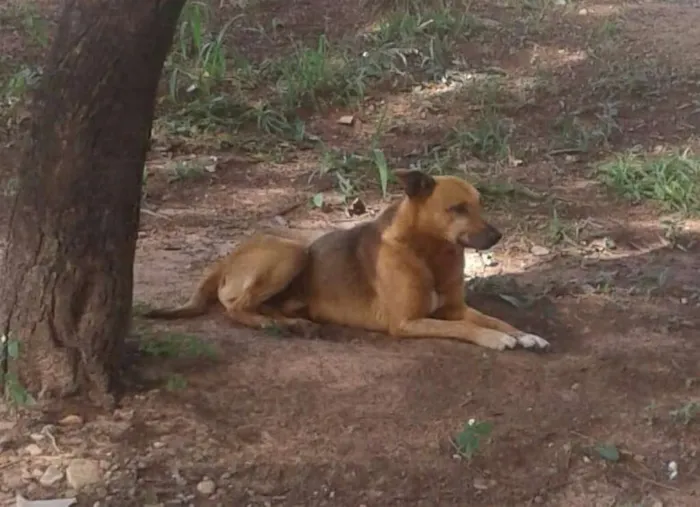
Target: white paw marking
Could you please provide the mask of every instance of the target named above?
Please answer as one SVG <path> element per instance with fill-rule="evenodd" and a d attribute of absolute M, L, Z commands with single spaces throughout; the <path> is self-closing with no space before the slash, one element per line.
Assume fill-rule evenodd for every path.
<path fill-rule="evenodd" d="M 523 347 L 528 349 L 531 348 L 536 348 L 543 349 L 549 347 L 550 343 L 546 340 L 536 335 L 527 333 L 517 337 L 517 342 Z"/>
<path fill-rule="evenodd" d="M 514 348 L 518 343 L 518 339 L 506 334 L 502 334 L 499 338 L 500 346 L 501 344 L 500 350 L 503 350 L 507 348 L 510 349 Z"/>

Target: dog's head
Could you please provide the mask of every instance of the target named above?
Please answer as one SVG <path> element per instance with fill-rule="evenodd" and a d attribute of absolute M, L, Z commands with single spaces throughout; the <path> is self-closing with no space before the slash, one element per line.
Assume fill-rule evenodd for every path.
<path fill-rule="evenodd" d="M 498 243 L 502 236 L 500 232 L 483 219 L 479 193 L 473 186 L 462 179 L 452 176 L 440 176 L 434 177 L 417 170 L 395 170 L 395 174 L 415 212 L 415 225 L 423 233 L 439 237 L 462 247 L 480 250 L 486 250 Z"/>

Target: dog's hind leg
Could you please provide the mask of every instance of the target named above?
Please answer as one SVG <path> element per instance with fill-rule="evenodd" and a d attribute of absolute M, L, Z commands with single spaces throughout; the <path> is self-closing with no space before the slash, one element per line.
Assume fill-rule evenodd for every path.
<path fill-rule="evenodd" d="M 289 318 L 278 314 L 273 316 L 265 315 L 262 307 L 266 301 L 283 291 L 305 267 L 308 260 L 308 247 L 301 242 L 274 236 L 266 236 L 256 241 L 255 247 L 247 251 L 227 267 L 218 290 L 218 298 L 225 308 L 227 316 L 233 321 L 242 325 L 255 328 L 276 327 L 303 327 L 306 322 L 302 319 Z"/>

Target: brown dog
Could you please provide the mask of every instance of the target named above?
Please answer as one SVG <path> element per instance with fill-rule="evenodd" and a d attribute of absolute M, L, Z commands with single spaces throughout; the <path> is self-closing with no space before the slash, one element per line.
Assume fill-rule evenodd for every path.
<path fill-rule="evenodd" d="M 456 339 L 500 350 L 520 345 L 526 348 L 547 348 L 549 343 L 538 336 L 521 331 L 507 323 L 469 308 L 464 301 L 463 286 L 464 248 L 488 249 L 500 240 L 502 234 L 482 218 L 479 192 L 464 180 L 450 176 L 432 177 L 419 171 L 399 170 L 394 173 L 405 191 L 404 199 L 388 208 L 375 219 L 346 230 L 335 230 L 310 241 L 275 233 L 257 233 L 210 268 L 188 302 L 179 308 L 154 310 L 145 315 L 151 318 L 173 318 L 199 316 L 218 300 L 234 322 L 251 327 L 281 326 L 304 327 L 312 322 L 338 324 L 408 338 L 435 337 Z"/>

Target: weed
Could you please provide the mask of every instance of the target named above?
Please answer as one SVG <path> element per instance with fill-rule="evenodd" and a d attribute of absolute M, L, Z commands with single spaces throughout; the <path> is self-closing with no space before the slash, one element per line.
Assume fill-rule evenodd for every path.
<path fill-rule="evenodd" d="M 422 71 L 434 79 L 442 77 L 453 62 L 454 45 L 460 40 L 473 34 L 479 26 L 474 17 L 468 14 L 466 6 L 446 3 L 427 9 L 418 2 L 411 2 L 404 7 L 393 12 L 378 25 L 375 30 L 367 35 L 370 47 L 365 54 L 368 63 L 376 70 L 380 69 L 395 74 L 404 75 L 404 69 Z"/>
<path fill-rule="evenodd" d="M 205 174 L 206 168 L 200 164 L 192 162 L 177 161 L 171 169 L 172 173 L 168 179 L 168 183 L 172 183 L 184 180 L 192 180 L 201 179 Z"/>
<path fill-rule="evenodd" d="M 586 120 L 577 112 L 565 116 L 555 122 L 554 128 L 558 130 L 558 149 L 578 151 L 584 153 L 608 145 L 612 136 L 621 131 L 617 119 L 618 112 L 615 104 L 606 102 L 600 105 L 600 112 L 593 113 L 593 118 Z"/>
<path fill-rule="evenodd" d="M 14 106 L 22 102 L 25 98 L 28 92 L 32 90 L 37 85 L 41 75 L 41 69 L 36 67 L 24 66 L 12 74 L 2 88 L 2 99 L 5 104 L 10 107 Z"/>
<path fill-rule="evenodd" d="M 308 48 L 297 45 L 296 50 L 292 55 L 280 60 L 270 70 L 273 77 L 277 76 L 277 89 L 285 111 L 292 111 L 297 108 L 310 107 L 318 110 L 324 101 L 346 104 L 363 97 L 369 77 L 364 70 L 349 53 L 331 47 L 325 35 L 321 35 L 316 46 Z"/>
<path fill-rule="evenodd" d="M 644 156 L 637 153 L 630 153 L 620 156 L 600 166 L 599 174 L 605 184 L 615 190 L 625 198 L 635 202 L 649 200 L 657 202 L 667 209 L 687 213 L 700 212 L 700 158 L 691 154 L 689 150 Z"/>
<path fill-rule="evenodd" d="M 459 455 L 470 461 L 475 454 L 479 451 L 482 439 L 487 438 L 491 433 L 493 425 L 487 421 L 477 422 L 471 418 L 467 423 L 465 423 L 462 430 L 457 434 L 452 442 Z"/>
<path fill-rule="evenodd" d="M 212 92 L 212 88 L 223 81 L 226 77 L 228 60 L 223 40 L 227 31 L 237 18 L 230 19 L 218 32 L 210 32 L 211 20 L 211 12 L 209 7 L 205 2 L 197 1 L 191 1 L 186 4 L 181 13 L 173 49 L 170 54 L 165 64 L 165 70 L 168 77 L 168 90 L 172 100 L 178 101 L 183 90 L 191 95 L 199 92 L 206 97 Z"/>
<path fill-rule="evenodd" d="M 680 423 L 684 425 L 688 425 L 694 420 L 697 415 L 700 415 L 700 402 L 692 401 L 686 403 L 677 409 L 671 410 L 669 414 L 673 420 Z"/>
<path fill-rule="evenodd" d="M 21 383 L 11 364 L 19 358 L 20 350 L 20 345 L 18 341 L 11 339 L 8 335 L 3 335 L 0 339 L 0 385 L 2 385 L 4 398 L 15 405 L 22 406 L 32 405 L 37 402 Z"/>
<path fill-rule="evenodd" d="M 168 376 L 166 382 L 165 386 L 166 390 L 171 391 L 177 391 L 182 390 L 186 388 L 188 384 L 187 379 L 183 375 L 175 373 Z"/>
<path fill-rule="evenodd" d="M 485 113 L 478 120 L 473 128 L 467 128 L 464 124 L 454 127 L 450 133 L 446 142 L 448 154 L 453 162 L 461 161 L 465 155 L 485 159 L 495 158 L 500 159 L 506 157 L 509 151 L 509 140 L 512 128 L 505 120 L 491 113 Z"/>
<path fill-rule="evenodd" d="M 173 333 L 158 336 L 148 335 L 142 337 L 139 346 L 140 351 L 149 356 L 165 358 L 198 358 L 202 357 L 211 358 L 216 358 L 216 351 L 212 345 L 202 341 L 198 337 L 186 334 Z"/>

